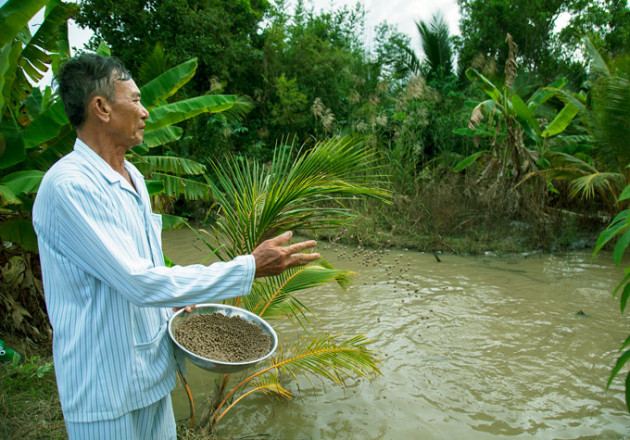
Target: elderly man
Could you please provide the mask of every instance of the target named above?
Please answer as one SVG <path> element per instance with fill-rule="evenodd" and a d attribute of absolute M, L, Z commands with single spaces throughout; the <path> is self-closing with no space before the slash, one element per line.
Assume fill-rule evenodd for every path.
<path fill-rule="evenodd" d="M 175 439 L 177 433 L 169 394 L 175 385 L 176 360 L 173 346 L 167 335 L 166 325 L 173 308 L 249 294 L 254 277 L 272 275 L 317 259 L 320 255 L 299 253 L 316 245 L 314 240 L 286 246 L 292 235 L 287 233 L 263 243 L 249 255 L 240 256 L 229 262 L 201 265 L 165 267 L 161 247 L 161 216 L 152 213 L 149 196 L 142 176 L 136 168 L 125 160 L 125 153 L 132 147 L 141 143 L 148 113 L 141 103 L 140 91 L 122 64 L 113 58 L 84 54 L 68 61 L 60 70 L 56 78 L 67 115 L 78 134 L 73 152 L 58 161 L 46 174 L 39 189 L 33 210 L 33 221 L 38 237 L 47 309 L 53 329 L 53 352 L 60 399 L 69 436 L 74 439 Z"/>

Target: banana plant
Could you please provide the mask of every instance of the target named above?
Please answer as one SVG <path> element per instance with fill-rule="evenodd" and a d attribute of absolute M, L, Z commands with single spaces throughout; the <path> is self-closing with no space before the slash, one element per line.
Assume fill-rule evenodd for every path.
<path fill-rule="evenodd" d="M 23 277 L 11 277 L 18 283 L 0 291 L 0 313 L 12 317 L 12 329 L 22 331 L 37 340 L 50 330 L 43 305 L 41 285 L 38 279 L 37 239 L 31 221 L 31 210 L 42 176 L 58 159 L 72 150 L 76 135 L 56 94 L 48 87 L 41 90 L 33 85 L 50 69 L 54 71 L 70 55 L 66 21 L 77 9 L 77 5 L 56 0 L 11 0 L 0 6 L 0 267 L 23 272 Z M 189 176 L 203 176 L 205 167 L 188 159 L 150 154 L 153 148 L 179 139 L 184 132 L 176 124 L 204 113 L 231 112 L 239 117 L 252 106 L 247 100 L 232 95 L 207 95 L 178 100 L 174 94 L 193 77 L 197 68 L 197 61 L 193 59 L 167 70 L 141 87 L 143 103 L 152 113 L 146 127 L 144 143 L 130 151 L 129 158 L 145 173 L 151 195 L 162 194 L 167 197 L 183 196 L 193 199 L 210 198 L 210 190 L 207 184 L 194 180 Z M 43 22 L 34 34 L 29 30 L 28 22 L 45 6 Z M 180 218 L 165 216 L 164 228 L 183 222 Z M 109 49 L 103 43 L 97 53 L 109 56 Z"/>
<path fill-rule="evenodd" d="M 549 147 L 550 139 L 563 133 L 575 118 L 579 109 L 572 100 L 568 100 L 561 109 L 547 125 L 542 124 L 538 113 L 544 103 L 557 96 L 566 83 L 566 79 L 562 78 L 555 81 L 546 87 L 539 88 L 525 101 L 513 89 L 506 87 L 500 88 L 476 70 L 471 68 L 466 73 L 467 77 L 487 94 L 490 99 L 481 102 L 467 103 L 473 107 L 468 128 L 454 129 L 455 133 L 466 136 L 489 139 L 493 150 L 483 150 L 472 154 L 461 161 L 455 167 L 456 171 L 463 170 L 487 153 L 503 158 L 504 163 L 511 167 L 511 175 L 520 176 L 527 172 L 534 171 L 545 164 L 544 156 Z"/>
<path fill-rule="evenodd" d="M 66 21 L 77 9 L 76 5 L 58 1 L 24 0 L 10 0 L 0 8 L 0 141 L 0 238 L 15 243 L 30 251 L 36 250 L 36 238 L 30 222 L 30 208 L 35 193 L 46 168 L 46 163 L 59 151 L 63 151 L 71 140 L 71 127 L 64 123 L 65 115 L 59 112 L 49 87 L 42 92 L 31 84 L 40 80 L 52 62 L 69 56 Z M 44 20 L 36 32 L 31 34 L 28 23 L 37 12 L 45 6 Z M 47 138 L 40 143 L 39 138 Z"/>
<path fill-rule="evenodd" d="M 579 110 L 570 100 L 545 128 L 536 115 L 542 105 L 555 96 L 566 83 L 566 79 L 558 79 L 548 87 L 540 88 L 525 101 L 519 95 L 513 87 L 517 68 L 516 56 L 517 48 L 509 33 L 506 39 L 509 50 L 505 68 L 505 84 L 501 89 L 474 68 L 466 70 L 466 76 L 486 94 L 490 99 L 477 103 L 472 103 L 474 107 L 471 116 L 468 127 L 454 130 L 457 134 L 473 137 L 477 140 L 485 138 L 490 140 L 490 149 L 478 151 L 465 158 L 456 165 L 455 170 L 459 172 L 489 154 L 491 159 L 482 173 L 484 175 L 495 174 L 498 179 L 505 177 L 519 182 L 524 174 L 535 172 L 545 165 L 543 156 L 549 139 L 562 133 L 571 123 Z"/>
<path fill-rule="evenodd" d="M 388 202 L 391 196 L 382 186 L 382 178 L 377 171 L 376 157 L 360 138 L 333 138 L 317 142 L 310 151 L 297 151 L 293 145 L 279 145 L 275 150 L 272 162 L 268 165 L 233 157 L 213 164 L 214 178 L 211 184 L 214 200 L 219 209 L 218 218 L 211 231 L 196 231 L 214 256 L 223 262 L 241 254 L 248 254 L 263 241 L 287 230 L 317 230 L 323 228 L 333 228 L 352 220 L 354 214 L 343 203 L 348 199 L 367 196 Z M 306 266 L 290 270 L 278 276 L 255 280 L 250 295 L 225 301 L 230 304 L 240 306 L 268 320 L 290 318 L 299 323 L 307 334 L 305 339 L 288 348 L 280 341 L 279 355 L 271 359 L 269 363 L 228 390 L 230 375 L 224 375 L 218 381 L 217 391 L 201 418 L 200 426 L 206 431 L 210 430 L 241 400 L 258 391 L 290 399 L 293 395 L 282 383 L 283 376 L 297 380 L 299 376 L 323 378 L 343 386 L 345 378 L 360 377 L 370 378 L 379 373 L 377 356 L 368 348 L 369 342 L 363 335 L 346 338 L 317 333 L 310 319 L 312 313 L 298 295 L 304 290 L 326 283 L 335 282 L 345 289 L 355 274 L 334 268 L 323 259 Z"/>
<path fill-rule="evenodd" d="M 554 89 L 563 101 L 571 104 L 578 112 L 582 133 L 572 136 L 562 136 L 565 141 L 544 152 L 545 168 L 537 172 L 525 176 L 524 180 L 535 175 L 543 175 L 548 179 L 557 179 L 569 181 L 570 197 L 581 197 L 585 199 L 599 198 L 605 203 L 612 218 L 617 214 L 621 205 L 616 202 L 622 191 L 630 182 L 630 172 L 626 165 L 630 162 L 628 143 L 630 136 L 629 126 L 630 90 L 630 57 L 626 54 L 610 60 L 605 58 L 587 38 L 586 43 L 587 52 L 592 64 L 590 81 L 592 85 L 588 98 L 581 93 L 577 94 L 564 90 Z"/>

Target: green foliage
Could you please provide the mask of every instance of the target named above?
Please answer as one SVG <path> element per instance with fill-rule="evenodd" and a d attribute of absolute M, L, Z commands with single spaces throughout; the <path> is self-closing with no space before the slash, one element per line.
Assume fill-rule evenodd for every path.
<path fill-rule="evenodd" d="M 570 54 L 583 46 L 584 37 L 587 36 L 601 43 L 602 49 L 613 57 L 626 53 L 630 44 L 630 11 L 627 0 L 609 0 L 605 1 L 573 0 L 567 4 L 567 10 L 571 15 L 569 22 L 565 28 L 561 30 L 558 39 L 563 45 L 562 49 L 566 54 Z"/>
<path fill-rule="evenodd" d="M 284 72 L 280 77 L 276 78 L 277 95 L 279 100 L 278 104 L 272 108 L 271 115 L 274 123 L 290 129 L 294 129 L 301 126 L 304 122 L 307 104 L 307 99 L 306 95 L 299 91 L 296 78 L 286 79 Z"/>
<path fill-rule="evenodd" d="M 626 166 L 630 161 L 630 154 L 627 147 L 630 130 L 630 116 L 628 108 L 630 104 L 630 57 L 624 54 L 610 60 L 587 39 L 586 44 L 592 67 L 591 80 L 592 85 L 588 100 L 582 92 L 578 94 L 551 88 L 565 103 L 565 107 L 545 131 L 549 132 L 555 127 L 562 129 L 566 128 L 567 120 L 579 114 L 581 134 L 567 137 L 565 142 L 546 152 L 544 156 L 547 166 L 542 172 L 549 178 L 570 180 L 570 197 L 579 196 L 586 199 L 597 197 L 604 201 L 611 215 L 615 215 L 617 208 L 616 200 L 621 191 L 630 181 L 630 173 Z"/>
<path fill-rule="evenodd" d="M 508 55 L 508 49 L 504 44 L 506 34 L 510 33 L 514 38 L 520 54 L 519 62 L 529 70 L 547 73 L 542 76 L 548 81 L 553 80 L 556 74 L 553 54 L 554 44 L 553 34 L 555 20 L 571 1 L 567 0 L 518 0 L 514 1 L 496 0 L 458 0 L 461 15 L 460 26 L 461 36 L 458 40 L 459 55 L 458 62 L 460 71 L 464 72 L 471 67 L 478 67 L 476 58 L 487 57 L 500 66 L 505 65 Z"/>
<path fill-rule="evenodd" d="M 21 362 L 16 364 L 5 363 L 0 365 L 0 417 L 2 421 L 0 425 L 0 437 L 4 439 L 29 438 L 50 439 L 58 439 L 67 438 L 66 430 L 57 391 L 51 358 L 41 358 L 37 356 L 29 356 Z"/>
<path fill-rule="evenodd" d="M 196 0 L 183 2 L 178 0 L 155 0 L 148 5 L 143 2 L 122 2 L 111 0 L 89 0 L 82 3 L 81 11 L 76 20 L 79 25 L 92 29 L 96 33 L 90 49 L 95 50 L 100 40 L 104 40 L 137 78 L 146 55 L 159 43 L 172 58 L 174 63 L 180 63 L 194 57 L 199 60 L 199 70 L 194 81 L 197 95 L 205 92 L 209 80 L 213 77 L 245 84 L 251 73 L 247 70 L 257 55 L 252 50 L 252 43 L 258 40 L 257 27 L 271 5 L 265 0 L 237 0 L 228 2 L 219 0 Z"/>
<path fill-rule="evenodd" d="M 216 178 L 213 187 L 214 198 L 220 210 L 219 217 L 214 225 L 210 241 L 204 238 L 204 242 L 215 256 L 223 261 L 230 260 L 236 256 L 250 253 L 265 240 L 288 230 L 330 228 L 348 222 L 353 215 L 342 203 L 344 199 L 365 196 L 388 201 L 389 193 L 379 187 L 381 183 L 374 154 L 360 139 L 346 138 L 332 138 L 318 143 L 310 150 L 296 152 L 293 148 L 280 144 L 269 167 L 234 157 L 214 164 Z M 369 377 L 379 372 L 375 355 L 366 347 L 367 341 L 363 335 L 345 339 L 318 336 L 303 325 L 308 335 L 305 341 L 285 350 L 265 367 L 245 379 L 224 396 L 229 377 L 224 377 L 215 397 L 216 407 L 211 407 L 201 424 L 210 429 L 241 399 L 257 391 L 276 394 L 282 397 L 292 396 L 280 383 L 282 374 L 286 373 L 295 380 L 302 375 L 319 377 L 343 386 L 345 377 Z M 346 288 L 353 273 L 335 269 L 323 260 L 291 270 L 277 276 L 254 280 L 250 295 L 229 300 L 231 304 L 243 307 L 267 319 L 283 317 L 295 318 L 301 325 L 308 321 L 309 310 L 296 295 L 304 290 L 333 281 Z M 243 393 L 229 404 L 237 392 Z"/>
<path fill-rule="evenodd" d="M 451 40 L 447 23 L 442 15 L 437 14 L 432 17 L 431 22 L 417 21 L 416 26 L 421 39 L 421 43 L 425 58 L 425 62 L 426 66 L 423 72 L 423 76 L 430 80 L 435 77 L 442 80 L 453 72 L 453 53 Z"/>
<path fill-rule="evenodd" d="M 619 266 L 628 249 L 630 242 L 630 210 L 626 209 L 618 214 L 611 222 L 605 231 L 600 233 L 593 255 L 594 256 L 607 244 L 616 239 L 616 243 L 614 247 L 613 258 L 616 265 Z M 621 291 L 620 300 L 621 313 L 624 313 L 630 294 L 630 267 L 625 267 L 624 272 L 625 276 L 613 291 L 615 298 Z M 614 367 L 607 383 L 607 390 L 619 372 L 626 365 L 630 359 L 630 350 L 626 350 L 630 344 L 630 336 L 619 350 L 621 354 Z M 625 382 L 626 392 L 626 404 L 629 412 L 630 410 L 630 374 L 629 372 Z M 626 201 L 630 199 L 630 185 L 627 185 L 619 197 L 618 202 Z"/>
<path fill-rule="evenodd" d="M 28 251 L 35 251 L 37 247 L 34 231 L 30 222 L 30 211 L 35 194 L 45 170 L 61 155 L 67 151 L 67 138 L 72 131 L 60 105 L 53 100 L 50 89 L 34 92 L 31 82 L 39 80 L 49 67 L 52 52 L 61 58 L 67 56 L 66 47 L 58 44 L 58 34 L 65 32 L 65 22 L 75 10 L 75 6 L 57 1 L 47 2 L 44 21 L 33 36 L 26 23 L 19 29 L 15 24 L 26 22 L 44 5 L 34 1 L 19 2 L 11 1 L 0 7 L 0 16 L 17 21 L 2 28 L 3 44 L 0 50 L 0 69 L 3 73 L 0 104 L 0 207 L 4 214 L 0 223 L 0 239 L 20 245 Z"/>
<path fill-rule="evenodd" d="M 292 398 L 292 394 L 280 385 L 280 376 L 286 374 L 299 383 L 299 378 L 304 376 L 314 385 L 310 378 L 326 379 L 340 386 L 345 386 L 345 379 L 353 379 L 357 377 L 362 377 L 369 379 L 376 374 L 380 373 L 375 355 L 367 346 L 369 342 L 363 334 L 345 340 L 327 335 L 300 341 L 287 352 L 273 358 L 268 367 L 248 377 L 234 388 L 219 405 L 212 416 L 212 423 L 216 425 L 230 409 L 244 397 L 255 391 L 262 391 L 268 394 L 274 394 L 279 397 Z M 236 391 L 249 383 L 255 388 L 241 396 L 221 412 L 224 406 Z"/>
<path fill-rule="evenodd" d="M 293 146 L 276 148 L 270 169 L 259 163 L 240 158 L 213 163 L 215 177 L 212 183 L 214 200 L 222 211 L 216 225 L 217 242 L 227 247 L 213 249 L 223 259 L 231 259 L 238 255 L 248 254 L 265 240 L 292 228 L 320 229 L 341 223 L 352 217 L 352 213 L 342 205 L 344 198 L 365 195 L 370 195 L 384 199 L 388 198 L 388 192 L 379 188 L 382 180 L 376 170 L 376 158 L 374 152 L 368 149 L 361 140 L 350 138 L 333 138 L 317 143 L 312 149 L 295 156 Z"/>
<path fill-rule="evenodd" d="M 469 69 L 466 73 L 467 77 L 488 96 L 489 100 L 471 103 L 474 108 L 470 118 L 469 128 L 456 131 L 461 135 L 489 140 L 489 145 L 484 143 L 483 148 L 492 147 L 494 156 L 501 159 L 500 167 L 505 171 L 507 167 L 511 170 L 510 175 L 519 180 L 527 174 L 526 178 L 536 175 L 540 164 L 539 160 L 544 157 L 548 149 L 551 138 L 561 135 L 573 121 L 579 109 L 569 100 L 545 127 L 541 127 L 539 113 L 543 104 L 558 95 L 566 80 L 560 79 L 546 87 L 538 89 L 525 100 L 512 88 L 506 85 L 500 88 L 475 69 Z M 484 156 L 479 152 L 475 152 L 458 163 L 456 170 L 462 170 Z"/>
<path fill-rule="evenodd" d="M 33 36 L 27 25 L 20 29 L 12 25 L 2 26 L 2 38 L 6 41 L 0 49 L 0 92 L 0 265 L 4 271 L 19 272 L 14 282 L 0 293 L 0 312 L 11 318 L 2 322 L 13 330 L 23 332 L 35 340 L 46 339 L 50 333 L 43 300 L 41 281 L 36 278 L 39 273 L 37 258 L 37 241 L 31 220 L 31 210 L 42 176 L 59 158 L 72 151 L 76 135 L 65 114 L 62 103 L 48 87 L 42 91 L 32 86 L 51 65 L 55 67 L 69 55 L 66 20 L 76 9 L 75 5 L 52 0 L 47 5 L 43 22 Z M 128 158 L 142 169 L 149 180 L 148 187 L 153 195 L 160 194 L 162 198 L 185 197 L 192 200 L 210 199 L 210 187 L 203 181 L 195 178 L 203 175 L 205 167 L 189 160 L 159 155 L 159 149 L 181 137 L 184 131 L 175 125 L 201 114 L 230 113 L 238 118 L 251 107 L 248 100 L 233 95 L 207 95 L 176 100 L 175 94 L 195 75 L 197 61 L 193 59 L 166 70 L 167 64 L 163 63 L 159 69 L 155 69 L 155 60 L 161 57 L 159 53 L 154 53 L 152 68 L 144 69 L 145 73 L 156 72 L 160 75 L 142 87 L 143 101 L 152 112 L 146 126 L 146 142 L 130 151 Z M 0 7 L 0 20 L 13 20 L 17 23 L 28 22 L 25 15 L 36 13 L 37 2 L 29 1 L 20 2 L 11 1 Z M 163 224 L 166 228 L 183 224 L 183 219 L 167 216 Z M 109 47 L 100 44 L 99 53 L 109 55 Z"/>
<path fill-rule="evenodd" d="M 3 374 L 2 388 L 9 392 L 24 389 L 32 388 L 37 381 L 53 371 L 53 361 L 44 362 L 37 356 L 33 356 L 21 362 L 16 359 L 13 362 L 3 365 L 2 364 Z"/>

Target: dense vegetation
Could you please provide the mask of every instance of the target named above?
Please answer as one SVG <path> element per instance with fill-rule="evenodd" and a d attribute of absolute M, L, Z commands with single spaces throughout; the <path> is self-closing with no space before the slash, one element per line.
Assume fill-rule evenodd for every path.
<path fill-rule="evenodd" d="M 293 10 L 287 1 L 189 2 L 156 1 L 115 3 L 108 0 L 88 0 L 83 5 L 76 21 L 96 32 L 91 44 L 94 50 L 102 40 L 142 79 L 141 65 L 156 46 L 164 50 L 166 67 L 194 56 L 200 61 L 197 75 L 181 93 L 195 95 L 220 91 L 249 97 L 255 106 L 244 121 L 230 121 L 223 117 L 200 117 L 187 123 L 185 137 L 164 147 L 168 153 L 190 158 L 205 164 L 228 153 L 268 161 L 277 143 L 288 137 L 307 144 L 322 137 L 347 134 L 368 136 L 381 159 L 395 197 L 393 210 L 361 205 L 370 214 L 342 235 L 369 245 L 388 245 L 472 252 L 488 249 L 552 248 L 589 243 L 615 211 L 614 196 L 600 192 L 572 192 L 568 181 L 551 180 L 551 175 L 541 175 L 513 189 L 529 173 L 552 166 L 542 152 L 562 150 L 604 172 L 596 148 L 586 129 L 587 112 L 591 112 L 589 62 L 583 42 L 589 37 L 598 52 L 617 57 L 630 42 L 627 2 L 590 2 L 559 0 L 551 2 L 460 1 L 462 36 L 452 37 L 439 14 L 427 22 L 417 22 L 418 35 L 404 35 L 385 22 L 375 30 L 375 41 L 365 41 L 364 11 L 361 6 L 316 12 L 299 0 Z M 475 132 L 462 133 L 482 110 L 471 103 L 483 101 L 485 82 L 491 82 L 512 108 L 512 97 L 536 107 L 530 115 L 536 122 L 519 134 L 510 132 L 511 119 L 517 124 L 524 114 L 505 115 L 505 120 L 492 127 L 482 124 Z M 507 135 L 524 136 L 521 154 L 536 151 L 521 171 L 513 169 L 497 181 L 479 179 L 480 173 L 506 150 L 505 144 L 514 140 Z M 570 100 L 582 100 L 580 110 L 554 138 L 528 136 L 539 135 Z M 205 211 L 182 200 L 174 205 L 182 213 L 203 221 Z M 465 169 L 452 170 L 463 158 L 493 150 Z M 534 102 L 527 100 L 548 86 L 563 89 Z M 557 33 L 554 25 L 561 13 L 571 14 L 567 26 Z M 493 123 L 497 109 L 484 106 L 488 118 Z M 412 50 L 412 41 L 419 40 L 423 53 L 417 54 Z M 473 67 L 480 75 L 465 74 Z M 571 104 L 563 116 L 575 109 Z M 505 40 L 510 33 L 513 45 Z"/>
<path fill-rule="evenodd" d="M 85 0 L 78 5 L 46 0 L 12 0 L 2 7 L 0 17 L 0 223 L 2 282 L 0 326 L 4 331 L 44 342 L 49 337 L 29 211 L 41 176 L 55 160 L 70 149 L 74 135 L 52 89 L 33 86 L 50 66 L 54 70 L 70 54 L 66 22 L 69 16 L 96 33 L 87 50 L 110 51 L 128 66 L 158 115 L 165 117 L 148 144 L 130 155 L 149 178 L 160 211 L 213 225 L 220 214 L 208 183 L 222 180 L 219 164 L 230 161 L 264 167 L 278 154 L 297 155 L 290 145 L 316 146 L 322 138 L 350 136 L 365 139 L 378 168 L 379 186 L 393 193 L 392 206 L 355 197 L 345 204 L 361 215 L 342 228 L 318 230 L 316 234 L 373 246 L 399 246 L 462 252 L 591 246 L 612 218 L 616 219 L 597 249 L 620 237 L 615 259 L 618 265 L 629 240 L 627 216 L 630 152 L 627 144 L 630 137 L 630 11 L 626 1 L 555 0 L 551 1 L 459 0 L 461 36 L 451 36 L 441 15 L 417 23 L 417 35 L 404 35 L 387 22 L 377 26 L 374 41 L 365 41 L 365 11 L 360 6 L 317 12 L 298 0 L 292 8 L 287 0 L 180 1 L 172 0 Z M 46 20 L 33 36 L 23 27 L 34 12 L 47 5 Z M 166 116 L 181 101 L 198 105 L 183 117 Z M 630 292 L 627 276 L 620 285 L 623 311 Z M 332 201 L 324 197 L 316 206 L 324 212 Z M 565 28 L 555 28 L 560 16 L 568 18 Z M 413 41 L 419 41 L 422 53 L 413 51 Z M 618 368 L 630 358 L 628 351 Z"/>

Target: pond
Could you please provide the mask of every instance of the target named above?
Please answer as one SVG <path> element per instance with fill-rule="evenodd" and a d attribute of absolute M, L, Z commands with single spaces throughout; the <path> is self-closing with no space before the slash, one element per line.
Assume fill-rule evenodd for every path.
<path fill-rule="evenodd" d="M 358 247 L 320 242 L 318 252 L 337 267 L 358 272 L 352 287 L 346 292 L 333 285 L 303 292 L 299 297 L 318 316 L 317 329 L 335 335 L 366 334 L 373 343 L 370 347 L 380 354 L 382 375 L 370 382 L 358 379 L 343 390 L 330 383 L 310 383 L 306 378 L 288 388 L 297 395 L 291 402 L 254 394 L 243 400 L 221 421 L 216 434 L 220 437 L 260 437 L 286 439 L 585 439 L 621 439 L 630 438 L 630 418 L 624 404 L 624 369 L 607 392 L 605 386 L 621 345 L 629 333 L 630 318 L 620 314 L 619 303 L 611 294 L 623 271 L 612 264 L 612 256 L 604 252 L 591 261 L 591 252 L 546 254 L 534 253 L 505 257 L 492 255 L 476 256 L 439 255 L 403 250 L 368 250 Z M 172 231 L 164 235 L 164 252 L 179 265 L 200 262 L 208 253 L 189 231 Z M 188 377 L 199 415 L 206 397 L 213 392 L 216 375 L 190 365 Z M 271 321 L 283 344 L 294 340 L 304 332 L 286 321 Z M 187 396 L 180 386 L 172 392 L 177 420 L 189 417 Z"/>

